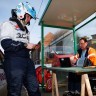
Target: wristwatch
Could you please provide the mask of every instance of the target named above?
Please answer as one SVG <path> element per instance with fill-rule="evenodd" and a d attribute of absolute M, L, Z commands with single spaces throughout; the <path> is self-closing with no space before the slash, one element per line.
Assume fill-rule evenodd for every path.
<path fill-rule="evenodd" d="M 24 47 L 27 47 L 27 43 L 26 44 L 25 42 Z"/>

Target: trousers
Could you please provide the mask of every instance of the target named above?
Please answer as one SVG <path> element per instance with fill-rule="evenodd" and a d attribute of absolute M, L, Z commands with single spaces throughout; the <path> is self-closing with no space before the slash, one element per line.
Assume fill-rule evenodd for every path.
<path fill-rule="evenodd" d="M 7 57 L 9 58 L 5 58 L 4 63 L 4 69 L 6 77 L 7 82 L 7 86 L 8 94 L 7 96 L 21 96 L 21 91 L 23 84 L 26 88 L 29 96 L 41 96 L 41 94 L 39 90 L 39 85 L 37 80 L 36 77 L 35 67 L 33 62 L 30 58 L 14 57 Z"/>
<path fill-rule="evenodd" d="M 68 77 L 68 90 L 71 91 L 75 92 L 77 90 L 79 93 L 81 90 L 81 75 L 77 75 L 76 73 L 69 72 Z"/>

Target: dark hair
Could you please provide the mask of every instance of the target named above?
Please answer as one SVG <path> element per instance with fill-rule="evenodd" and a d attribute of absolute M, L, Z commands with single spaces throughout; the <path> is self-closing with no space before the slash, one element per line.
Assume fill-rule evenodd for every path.
<path fill-rule="evenodd" d="M 88 42 L 87 39 L 88 38 L 83 37 L 82 38 L 81 37 L 79 41 L 82 40 L 84 40 L 84 42 Z"/>

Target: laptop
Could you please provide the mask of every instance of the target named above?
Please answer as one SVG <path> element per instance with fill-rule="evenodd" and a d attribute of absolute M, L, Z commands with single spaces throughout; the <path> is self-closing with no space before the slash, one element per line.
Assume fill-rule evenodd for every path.
<path fill-rule="evenodd" d="M 72 66 L 70 60 L 70 58 L 69 57 L 65 58 L 62 58 L 64 59 L 60 58 L 60 63 L 61 65 L 59 66 L 64 67 L 71 67 Z"/>

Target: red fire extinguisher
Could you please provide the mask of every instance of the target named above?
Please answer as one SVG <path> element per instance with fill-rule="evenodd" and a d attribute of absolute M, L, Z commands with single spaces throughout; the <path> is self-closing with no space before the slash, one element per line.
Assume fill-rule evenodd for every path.
<path fill-rule="evenodd" d="M 51 92 L 52 90 L 52 74 L 48 71 L 47 71 L 45 85 L 46 83 L 46 88 L 45 88 L 47 92 Z"/>
<path fill-rule="evenodd" d="M 52 74 L 50 73 L 51 72 L 46 69 L 44 69 L 44 82 L 46 86 L 45 88 L 46 92 L 51 92 L 52 90 Z M 36 68 L 36 73 L 37 79 L 40 85 L 41 83 L 42 85 L 42 67 L 40 66 Z"/>

